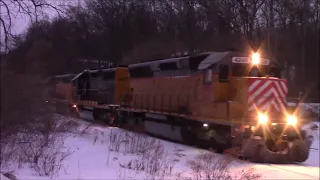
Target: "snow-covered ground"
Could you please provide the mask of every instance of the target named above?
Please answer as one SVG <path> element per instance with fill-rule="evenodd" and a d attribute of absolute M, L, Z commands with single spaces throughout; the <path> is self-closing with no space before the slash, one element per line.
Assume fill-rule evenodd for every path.
<path fill-rule="evenodd" d="M 300 110 L 305 111 L 306 111 L 306 110 L 319 115 L 320 113 L 320 107 L 319 103 L 301 103 L 299 104 Z M 291 106 L 295 106 L 296 104 L 297 103 L 288 102 L 288 105 Z M 319 117 L 318 120 L 320 121 Z"/>
<path fill-rule="evenodd" d="M 104 127 L 96 125 L 89 126 L 89 123 L 84 121 L 78 121 L 80 133 L 74 134 L 68 134 L 64 139 L 64 144 L 65 148 L 70 148 L 73 152 L 63 163 L 63 167 L 52 179 L 152 179 L 156 177 L 160 179 L 197 179 L 200 169 L 208 171 L 210 176 L 217 180 L 217 176 L 228 175 L 235 179 L 249 179 L 254 176 L 264 179 L 319 179 L 319 130 L 312 132 L 315 138 L 310 155 L 307 161 L 301 164 L 291 165 L 281 165 L 259 164 L 252 163 L 236 160 L 231 160 L 225 156 L 186 146 L 131 133 L 117 128 Z M 51 179 L 48 176 L 38 176 L 31 167 L 26 165 L 19 168 L 11 165 L 11 169 L 1 169 L 2 172 L 10 171 L 14 170 L 13 174 L 19 179 Z M 206 166 L 206 162 L 212 165 L 210 167 Z M 227 168 L 231 173 L 226 172 Z M 219 164 L 214 162 L 219 160 Z M 2 175 L 0 179 L 5 179 Z M 211 154 L 202 154 L 206 152 Z"/>

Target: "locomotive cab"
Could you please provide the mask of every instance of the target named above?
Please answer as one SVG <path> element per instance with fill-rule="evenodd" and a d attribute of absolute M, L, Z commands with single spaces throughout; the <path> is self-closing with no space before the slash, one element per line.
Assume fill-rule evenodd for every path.
<path fill-rule="evenodd" d="M 245 157 L 255 158 L 255 152 L 258 149 L 251 147 L 260 144 L 262 148 L 263 154 L 260 158 L 266 161 L 279 161 L 298 158 L 292 161 L 303 161 L 307 158 L 310 142 L 302 128 L 302 122 L 300 118 L 296 116 L 296 110 L 289 109 L 287 105 L 287 93 L 288 95 L 287 81 L 281 77 L 281 69 L 278 63 L 273 60 L 263 58 L 257 52 L 250 55 L 231 52 L 224 52 L 222 53 L 214 53 L 201 62 L 199 68 L 202 72 L 201 78 L 203 83 L 202 88 L 199 94 L 205 94 L 199 100 L 203 103 L 209 105 L 209 108 L 200 107 L 194 111 L 203 116 L 211 116 L 217 122 L 221 124 L 225 122 L 231 124 L 231 133 L 237 142 L 238 137 L 247 138 L 249 141 L 242 148 Z M 282 152 L 288 150 L 293 154 Z M 298 149 L 289 149 L 294 146 Z M 257 136 L 259 140 L 252 138 Z M 211 94 L 206 92 L 210 89 Z"/>
<path fill-rule="evenodd" d="M 115 106 L 119 105 L 122 99 L 124 94 L 130 93 L 129 72 L 127 67 L 120 67 L 106 69 L 92 70 L 87 70 L 79 74 L 73 79 L 73 83 L 74 99 L 80 104 L 87 107 L 91 106 L 106 105 Z"/>
<path fill-rule="evenodd" d="M 229 118 L 251 118 L 259 112 L 267 113 L 277 116 L 283 115 L 287 106 L 286 100 L 287 96 L 287 84 L 286 80 L 281 78 L 281 68 L 276 62 L 261 58 L 259 54 L 255 53 L 251 56 L 247 56 L 246 54 L 234 53 L 227 54 L 222 54 L 220 58 L 212 58 L 210 56 L 199 65 L 199 69 L 202 69 L 203 93 L 206 88 L 211 88 L 213 92 L 212 99 L 215 104 L 224 103 L 228 102 L 231 107 L 225 110 L 229 112 L 221 113 L 217 112 L 216 116 L 222 117 L 225 115 Z M 214 59 L 215 62 L 211 60 Z"/>
<path fill-rule="evenodd" d="M 250 56 L 239 54 L 234 54 L 230 53 L 225 55 L 218 61 L 209 65 L 203 69 L 203 86 L 209 86 L 213 88 L 213 95 L 214 105 L 213 109 L 210 113 L 215 117 L 228 119 L 228 121 L 237 124 L 241 124 L 251 131 L 255 133 L 254 135 L 263 136 L 267 139 L 272 137 L 281 138 L 289 138 L 293 139 L 301 137 L 299 118 L 295 116 L 295 111 L 288 111 L 286 99 L 287 99 L 288 90 L 286 80 L 281 78 L 281 67 L 274 61 L 261 58 L 259 54 L 254 53 Z M 270 133 L 264 133 L 267 129 Z M 207 63 L 210 59 L 208 56 Z M 201 63 L 199 67 L 201 68 Z"/>
<path fill-rule="evenodd" d="M 73 77 L 74 79 L 75 74 L 68 74 L 64 75 L 59 75 L 54 77 L 54 82 L 53 82 L 55 85 L 55 93 L 54 93 L 56 98 L 61 101 L 65 101 L 69 103 L 72 101 L 72 83 L 71 81 Z"/>

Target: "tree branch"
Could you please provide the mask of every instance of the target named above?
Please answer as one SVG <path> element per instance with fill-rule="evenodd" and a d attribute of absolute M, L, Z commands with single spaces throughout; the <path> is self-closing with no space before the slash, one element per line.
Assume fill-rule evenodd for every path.
<path fill-rule="evenodd" d="M 4 47 L 5 45 L 5 49 L 8 49 L 8 39 L 9 37 L 7 36 L 11 35 L 10 31 L 11 31 L 12 22 L 9 8 L 7 3 L 2 0 L 0 0 L 0 10 L 2 6 L 3 7 L 5 8 L 8 21 L 8 24 L 6 24 L 5 20 L 1 17 L 3 17 L 1 14 L 0 19 L 3 29 L 4 33 L 4 38 L 5 42 Z M 0 49 L 1 51 L 1 46 Z"/>
<path fill-rule="evenodd" d="M 59 18 L 61 18 L 64 11 L 57 6 L 53 5 L 46 0 L 0 0 L 0 9 L 4 9 L 5 13 L 1 13 L 0 20 L 1 27 L 3 30 L 3 34 L 1 34 L 4 38 L 4 44 L 0 45 L 5 47 L 3 49 L 7 51 L 10 50 L 9 43 L 10 39 L 14 36 L 12 35 L 13 19 L 13 15 L 19 14 L 23 15 L 27 15 L 30 19 L 32 22 L 35 17 L 36 22 L 38 22 L 38 18 L 40 17 L 39 10 L 44 10 L 44 14 L 46 10 L 43 9 L 47 8 L 52 9 L 57 13 Z M 15 11 L 16 8 L 16 13 Z"/>

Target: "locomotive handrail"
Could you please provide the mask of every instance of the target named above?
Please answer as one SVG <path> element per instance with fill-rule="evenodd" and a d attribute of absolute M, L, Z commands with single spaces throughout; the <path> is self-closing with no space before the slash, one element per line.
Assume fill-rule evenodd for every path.
<path fill-rule="evenodd" d="M 125 93 L 122 95 L 121 102 L 133 108 L 139 109 L 150 110 L 154 110 L 162 112 L 171 113 L 181 113 L 182 110 L 178 108 L 187 108 L 186 111 L 189 107 L 190 103 L 190 95 L 188 94 L 183 94 L 175 93 L 174 95 L 171 93 L 145 93 L 139 92 L 137 93 L 132 93 L 132 99 L 128 101 L 124 101 L 124 97 L 131 93 Z M 286 108 L 287 104 L 287 97 L 275 96 L 274 95 L 275 100 L 278 106 L 279 110 L 279 112 L 281 108 Z M 264 97 L 259 97 L 266 99 L 271 97 L 266 96 Z M 232 102 L 225 101 L 226 105 L 227 105 Z M 151 104 L 150 100 L 152 100 L 154 104 Z"/>
<path fill-rule="evenodd" d="M 92 89 L 75 89 L 78 91 L 88 90 L 92 91 L 95 90 L 95 91 L 99 90 L 99 88 L 95 89 L 91 88 Z"/>
<path fill-rule="evenodd" d="M 190 95 L 185 95 L 177 94 L 177 99 L 176 103 L 173 103 L 172 94 L 170 93 L 166 94 L 166 93 L 157 94 L 159 93 L 132 93 L 132 99 L 128 101 L 126 100 L 126 96 L 127 96 L 131 93 L 123 93 L 120 98 L 121 104 L 125 104 L 129 105 L 129 107 L 138 109 L 153 110 L 170 113 L 179 113 L 179 108 L 183 107 L 188 109 L 189 105 Z M 181 99 L 182 97 L 186 99 L 183 103 L 181 103 Z M 153 99 L 153 104 L 149 104 L 151 99 Z M 168 98 L 167 103 L 165 103 L 165 98 Z"/>
<path fill-rule="evenodd" d="M 133 96 L 131 102 L 126 102 L 132 106 L 130 107 L 150 110 L 150 109 L 157 110 L 164 112 L 164 111 L 168 112 L 172 112 L 172 109 L 174 109 L 173 111 L 179 112 L 178 107 L 183 107 L 188 108 L 190 104 L 189 105 L 190 99 L 190 95 L 182 95 L 177 93 L 174 97 L 177 98 L 174 102 L 173 97 L 172 93 L 160 93 L 162 94 L 154 93 L 133 93 Z M 279 97 L 274 97 L 278 99 L 277 102 L 280 99 L 285 99 L 287 98 Z M 153 99 L 153 105 L 149 104 L 151 99 Z M 181 102 L 181 99 L 185 99 L 184 102 Z M 126 93 L 122 96 L 124 96 L 130 93 Z M 167 103 L 164 102 L 167 97 Z M 269 97 L 262 97 L 265 98 L 271 98 Z M 226 104 L 230 103 L 231 102 L 226 102 Z"/>

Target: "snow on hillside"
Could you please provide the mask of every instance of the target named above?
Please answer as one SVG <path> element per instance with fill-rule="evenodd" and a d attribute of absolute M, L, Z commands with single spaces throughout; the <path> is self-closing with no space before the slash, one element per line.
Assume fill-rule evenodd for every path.
<path fill-rule="evenodd" d="M 288 165 L 257 164 L 233 159 L 233 158 L 186 146 L 152 138 L 125 131 L 117 128 L 105 127 L 94 125 L 84 121 L 75 120 L 79 125 L 79 133 L 69 133 L 65 136 L 64 143 L 64 147 L 72 149 L 72 153 L 63 163 L 63 168 L 60 169 L 57 174 L 51 177 L 47 176 L 39 176 L 30 166 L 26 165 L 19 167 L 13 165 L 6 169 L 2 168 L 2 172 L 12 171 L 18 179 L 89 179 L 152 179 L 156 178 L 163 179 L 200 179 L 206 175 L 214 179 L 221 177 L 220 179 L 224 179 L 229 176 L 234 179 L 319 179 L 319 130 L 312 132 L 315 136 L 309 159 L 302 164 Z"/>
<path fill-rule="evenodd" d="M 11 180 L 2 174 L 0 174 L 0 179 L 3 180 Z"/>
<path fill-rule="evenodd" d="M 301 103 L 299 104 L 300 110 L 302 110 L 305 114 L 306 112 L 307 111 L 308 111 L 318 115 L 320 114 L 320 104 L 318 103 Z M 289 102 L 288 101 L 288 105 L 291 106 L 295 106 L 296 104 L 297 103 Z M 319 117 L 318 120 L 320 121 Z"/>

